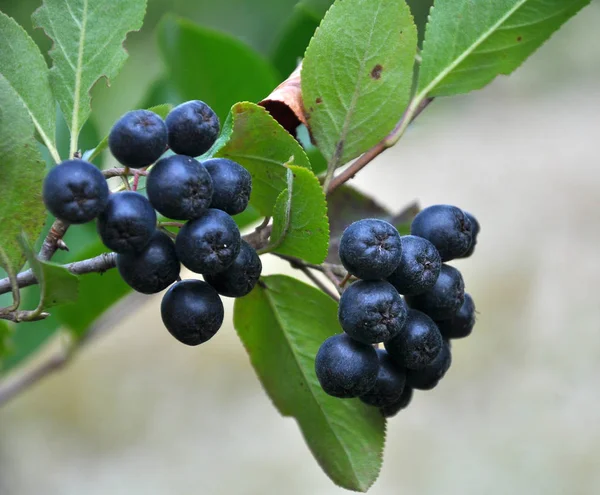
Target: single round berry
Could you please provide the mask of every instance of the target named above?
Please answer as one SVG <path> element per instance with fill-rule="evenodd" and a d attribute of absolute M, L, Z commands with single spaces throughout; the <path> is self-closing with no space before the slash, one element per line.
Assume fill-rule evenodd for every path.
<path fill-rule="evenodd" d="M 411 225 L 411 234 L 417 236 L 422 237 L 430 241 L 437 249 L 441 257 L 442 261 L 448 261 L 461 256 L 467 251 L 471 244 L 472 238 L 471 224 L 469 220 L 462 210 L 454 206 L 448 205 L 434 205 L 424 209 L 416 215 Z"/>
<path fill-rule="evenodd" d="M 339 255 L 344 267 L 353 275 L 364 280 L 374 280 L 386 278 L 397 268 L 400 261 L 401 249 L 400 235 L 394 226 L 387 222 L 377 219 L 364 219 L 353 223 L 343 232 L 340 242 Z"/>
<path fill-rule="evenodd" d="M 49 212 L 59 219 L 72 224 L 80 224 L 88 222 L 97 217 L 105 209 L 109 195 L 109 188 L 103 175 L 95 166 L 88 162 L 77 159 L 65 161 L 51 169 L 45 178 L 43 185 L 43 200 Z"/>
<path fill-rule="evenodd" d="M 145 294 L 152 294 L 162 291 L 177 280 L 180 272 L 180 264 L 177 258 L 174 244 L 166 233 L 156 230 L 148 243 L 141 252 L 128 254 L 117 254 L 117 268 L 124 281 L 136 291 Z"/>
<path fill-rule="evenodd" d="M 211 339 L 220 328 L 224 318 L 224 308 L 218 293 L 208 284 L 199 280 L 186 280 L 175 283 L 165 294 L 161 304 L 161 314 L 163 322 L 169 332 L 179 341 L 190 346 L 198 345 Z"/>
<path fill-rule="evenodd" d="M 167 218 L 182 220 L 190 220 L 200 217 L 210 206 L 213 195 L 213 183 L 210 175 L 202 164 L 189 156 L 181 155 L 172 155 L 167 157 L 160 159 L 148 174 L 146 186 L 149 201 L 156 210 Z"/>
<path fill-rule="evenodd" d="M 449 265 L 443 264 L 437 280 L 434 286 L 428 291 L 418 295 L 412 296 L 406 296 L 406 301 L 409 306 L 425 313 L 434 320 L 441 320 L 451 318 L 458 310 L 463 303 L 464 299 L 464 282 L 461 273 L 455 268 Z"/>
<path fill-rule="evenodd" d="M 460 258 L 465 258 L 470 257 L 473 253 L 475 249 L 477 243 L 477 239 L 480 229 L 480 224 L 474 216 L 468 212 L 464 211 L 465 216 L 468 218 L 471 223 L 472 235 L 472 240 L 471 244 L 469 248 Z"/>
<path fill-rule="evenodd" d="M 203 164 L 206 168 L 212 179 L 214 190 L 211 207 L 222 210 L 231 215 L 235 215 L 242 212 L 247 208 L 252 188 L 252 178 L 249 172 L 239 164 L 233 161 L 222 158 L 216 158 L 204 161 Z"/>
<path fill-rule="evenodd" d="M 338 311 L 338 319 L 343 329 L 349 336 L 358 341 L 367 344 L 372 344 L 386 341 L 394 337 L 401 331 L 406 319 L 407 311 L 407 306 L 394 287 L 387 282 L 379 280 L 375 281 L 366 281 L 360 280 L 349 286 L 343 293 L 340 300 Z"/>
<path fill-rule="evenodd" d="M 108 143 L 111 153 L 123 165 L 134 168 L 139 168 L 148 166 L 157 161 L 167 148 L 167 127 L 161 117 L 155 113 L 148 110 L 133 110 L 122 116 L 112 128 L 109 134 Z"/>
<path fill-rule="evenodd" d="M 219 119 L 212 109 L 204 102 L 197 100 L 193 100 L 184 103 L 172 109 L 165 120 L 168 131 L 168 139 L 169 147 L 176 153 L 195 157 L 201 155 L 210 149 L 218 137 L 220 126 Z"/>
<path fill-rule="evenodd" d="M 329 395 L 340 398 L 354 398 L 365 394 L 375 386 L 379 368 L 379 362 L 376 351 L 372 346 L 363 344 L 352 339 L 347 334 L 340 334 L 328 338 L 320 347 L 315 359 L 315 371 L 322 388 Z"/>
<path fill-rule="evenodd" d="M 130 190 L 110 195 L 106 208 L 98 217 L 97 230 L 104 244 L 110 249 L 118 253 L 131 253 L 140 252 L 149 242 L 156 229 L 157 218 L 156 213 L 147 199 L 139 193 Z"/>
<path fill-rule="evenodd" d="M 395 403 L 388 406 L 381 407 L 380 411 L 383 416 L 387 418 L 395 416 L 398 412 L 406 408 L 410 403 L 412 399 L 413 395 L 413 390 L 409 385 L 405 385 L 403 392 L 400 398 Z"/>
<path fill-rule="evenodd" d="M 361 401 L 371 406 L 380 407 L 390 406 L 399 400 L 403 392 L 406 380 L 406 375 L 404 370 L 398 368 L 389 355 L 384 349 L 376 349 L 380 365 L 375 385 L 368 393 L 360 397 Z"/>
<path fill-rule="evenodd" d="M 422 369 L 429 365 L 437 356 L 442 348 L 443 340 L 439 330 L 433 320 L 426 315 L 418 311 L 412 309 L 408 311 L 408 316 L 404 328 L 400 334 L 385 343 L 385 348 L 399 367 L 410 369 Z"/>
<path fill-rule="evenodd" d="M 437 357 L 427 366 L 420 370 L 407 370 L 406 377 L 406 383 L 412 388 L 422 390 L 430 390 L 436 387 L 439 382 L 445 375 L 451 365 L 452 359 L 450 347 L 445 340 Z"/>
<path fill-rule="evenodd" d="M 241 238 L 239 230 L 233 219 L 225 212 L 215 209 L 208 209 L 201 217 L 188 222 L 181 228 L 176 240 L 176 250 L 178 258 L 190 270 L 205 275 L 211 275 L 223 271 L 231 265 L 239 254 L 241 246 Z"/>
<path fill-rule="evenodd" d="M 242 297 L 250 293 L 256 284 L 260 276 L 262 269 L 262 263 L 255 249 L 242 239 L 239 253 L 232 264 L 224 270 L 218 273 L 205 276 L 205 281 L 211 285 L 219 294 L 229 297 Z"/>
<path fill-rule="evenodd" d="M 387 279 L 397 290 L 400 294 L 409 295 L 414 295 L 422 293 L 432 288 L 437 280 L 441 269 L 442 263 L 441 258 L 437 250 L 432 243 L 423 238 L 411 235 L 401 237 L 402 246 L 400 263 L 398 267 Z"/>
<path fill-rule="evenodd" d="M 465 293 L 463 303 L 455 314 L 450 319 L 435 321 L 444 338 L 453 339 L 463 338 L 469 336 L 471 333 L 475 324 L 476 319 L 475 314 L 475 307 L 473 299 L 469 294 Z"/>

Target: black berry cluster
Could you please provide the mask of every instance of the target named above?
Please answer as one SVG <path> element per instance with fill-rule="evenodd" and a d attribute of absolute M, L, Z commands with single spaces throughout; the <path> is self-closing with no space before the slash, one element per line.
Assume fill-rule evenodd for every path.
<path fill-rule="evenodd" d="M 243 212 L 248 204 L 252 188 L 251 174 L 238 163 L 225 159 L 209 159 L 201 162 L 193 158 L 207 152 L 219 136 L 220 126 L 218 118 L 211 108 L 202 101 L 189 101 L 174 108 L 164 121 L 159 115 L 147 110 L 134 110 L 121 117 L 111 129 L 108 142 L 111 153 L 124 166 L 137 169 L 152 166 L 147 174 L 146 187 L 147 196 L 131 190 L 111 194 L 103 174 L 92 164 L 80 159 L 68 160 L 53 168 L 46 177 L 43 188 L 44 203 L 51 213 L 65 222 L 78 224 L 97 219 L 97 230 L 104 244 L 117 253 L 117 268 L 123 280 L 135 290 L 145 294 L 157 293 L 171 286 L 162 298 L 161 313 L 165 326 L 176 339 L 187 345 L 197 345 L 210 339 L 223 324 L 224 310 L 220 296 L 241 297 L 249 293 L 257 282 L 262 270 L 261 262 L 255 250 L 242 239 L 238 228 L 231 216 Z M 157 212 L 170 219 L 184 222 L 177 236 L 157 226 Z M 194 272 L 203 275 L 204 280 L 180 280 L 180 263 Z M 162 157 L 169 148 L 174 154 Z"/>
<path fill-rule="evenodd" d="M 452 358 L 449 340 L 469 336 L 475 323 L 475 308 L 471 295 L 464 293 L 464 283 L 460 271 L 444 262 L 470 256 L 476 245 L 479 226 L 476 218 L 453 205 L 434 205 L 421 211 L 412 222 L 411 235 L 401 236 L 391 224 L 377 219 L 364 219 L 351 224 L 344 232 L 340 241 L 339 256 L 348 273 L 357 279 L 342 293 L 337 316 L 344 333 L 327 338 L 316 355 L 315 368 L 319 382 L 326 393 L 339 398 L 359 398 L 366 404 L 377 407 L 385 417 L 392 417 L 412 401 L 413 389 L 429 390 L 435 387 L 448 371 Z"/>

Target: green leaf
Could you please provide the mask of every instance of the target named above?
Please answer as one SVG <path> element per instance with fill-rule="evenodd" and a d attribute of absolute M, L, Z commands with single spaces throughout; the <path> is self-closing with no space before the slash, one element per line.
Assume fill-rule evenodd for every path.
<path fill-rule="evenodd" d="M 0 319 L 0 370 L 2 370 L 4 359 L 9 353 L 11 348 L 10 343 L 10 337 L 12 333 L 12 329 L 6 321 Z"/>
<path fill-rule="evenodd" d="M 366 491 L 377 477 L 381 466 L 385 432 L 385 422 L 376 408 L 366 406 L 357 399 L 339 399 L 328 396 L 320 387 L 314 371 L 314 358 L 320 346 L 325 339 L 341 331 L 337 317 L 337 304 L 322 292 L 293 278 L 277 275 L 264 278 L 248 296 L 236 300 L 234 308 L 234 325 L 250 357 L 251 362 L 268 394 L 282 415 L 295 417 L 312 453 L 325 472 L 336 484 L 351 490 Z"/>
<path fill-rule="evenodd" d="M 43 179 L 45 174 L 45 165 L 34 137 L 34 127 L 31 119 L 21 100 L 3 75 L 0 75 L 0 182 L 2 189 L 0 196 L 0 243 L 6 255 L 11 271 L 18 272 L 25 262 L 25 256 L 22 252 L 18 240 L 19 234 L 23 231 L 30 237 L 36 239 L 41 232 L 46 217 L 41 195 Z"/>
<path fill-rule="evenodd" d="M 55 42 L 50 54 L 53 61 L 50 76 L 53 92 L 65 116 L 72 134 L 70 155 L 77 151 L 77 138 L 81 128 L 91 113 L 91 102 L 90 91 L 96 82 L 103 76 L 110 80 L 116 76 L 126 59 L 127 54 L 122 45 L 127 33 L 140 28 L 145 14 L 146 0 L 129 0 L 125 1 L 103 0 L 44 0 L 42 6 L 33 14 L 32 19 L 35 27 L 43 28 L 46 34 Z"/>
<path fill-rule="evenodd" d="M 163 60 L 168 69 L 170 79 L 183 100 L 200 99 L 210 105 L 220 118 L 224 119 L 233 104 L 240 101 L 258 101 L 267 96 L 277 84 L 279 78 L 270 64 L 250 47 L 229 35 L 196 25 L 186 20 L 167 15 L 158 26 L 158 41 Z"/>
<path fill-rule="evenodd" d="M 521 65 L 523 61 L 539 47 L 565 22 L 591 1 L 589 0 L 485 0 L 475 2 L 468 0 L 437 0 L 431 12 L 422 53 L 422 63 L 419 77 L 417 103 L 427 97 L 455 95 L 482 88 L 500 74 L 508 75 Z"/>
<path fill-rule="evenodd" d="M 373 146 L 389 133 L 400 118 L 409 100 L 413 76 L 413 70 L 417 44 L 417 33 L 407 4 L 393 0 L 338 0 L 327 13 L 306 52 L 302 72 L 302 91 L 309 127 L 316 142 L 329 164 L 329 172 L 359 155 Z"/>
<path fill-rule="evenodd" d="M 0 66 L 3 76 L 10 85 L 29 114 L 42 140 L 51 152 L 55 161 L 60 162 L 55 146 L 55 101 L 51 90 L 49 71 L 43 56 L 35 43 L 21 26 L 13 19 L 0 12 L 0 57 Z"/>
<path fill-rule="evenodd" d="M 329 228 L 327 216 L 327 204 L 322 187 L 317 177 L 308 169 L 289 164 L 287 174 L 288 187 L 279 195 L 274 208 L 273 219 L 273 227 L 271 237 L 271 246 L 268 251 L 294 256 L 316 264 L 322 263 L 327 255 L 329 240 Z"/>
<path fill-rule="evenodd" d="M 287 186 L 286 178 L 287 170 L 284 164 L 289 163 L 310 169 L 310 164 L 301 146 L 263 107 L 247 102 L 242 102 L 234 105 L 225 123 L 220 137 L 208 154 L 212 156 L 227 158 L 237 162 L 246 168 L 252 175 L 253 187 L 250 202 L 263 216 L 271 216 L 278 196 Z"/>

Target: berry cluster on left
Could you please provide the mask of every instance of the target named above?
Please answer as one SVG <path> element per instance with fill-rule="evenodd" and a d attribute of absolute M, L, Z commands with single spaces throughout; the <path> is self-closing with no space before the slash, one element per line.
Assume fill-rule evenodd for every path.
<path fill-rule="evenodd" d="M 56 166 L 47 174 L 43 187 L 43 200 L 49 212 L 66 223 L 81 224 L 96 219 L 98 233 L 105 246 L 117 253 L 117 268 L 124 281 L 136 291 L 146 294 L 153 294 L 169 288 L 163 297 L 161 307 L 162 320 L 169 332 L 182 343 L 193 346 L 211 339 L 223 324 L 224 312 L 221 296 L 242 297 L 250 292 L 260 277 L 262 264 L 254 248 L 244 241 L 232 216 L 243 212 L 248 206 L 252 189 L 251 174 L 238 163 L 224 158 L 214 158 L 201 161 L 194 158 L 206 153 L 217 140 L 220 130 L 219 119 L 211 108 L 202 101 L 192 100 L 175 107 L 164 120 L 157 114 L 147 110 L 130 111 L 120 118 L 110 131 L 108 145 L 113 156 L 127 169 L 143 170 L 146 176 L 146 196 L 137 191 L 137 179 L 130 190 L 111 193 L 103 173 L 92 164 L 81 159 L 67 160 Z M 181 263 L 192 272 L 203 275 L 204 280 L 180 280 Z M 159 222 L 157 213 L 175 222 Z M 177 235 L 164 225 L 180 227 Z"/>

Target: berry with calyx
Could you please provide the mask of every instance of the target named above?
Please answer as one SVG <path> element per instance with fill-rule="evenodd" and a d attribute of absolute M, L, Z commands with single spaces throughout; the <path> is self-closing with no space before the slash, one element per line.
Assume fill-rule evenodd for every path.
<path fill-rule="evenodd" d="M 438 278 L 434 286 L 428 291 L 418 295 L 412 296 L 406 296 L 406 301 L 410 307 L 425 313 L 434 320 L 442 320 L 450 318 L 455 314 L 464 302 L 464 282 L 461 273 L 455 268 L 449 265 L 443 264 Z"/>
<path fill-rule="evenodd" d="M 347 335 L 343 333 L 327 338 L 320 347 L 315 359 L 315 371 L 320 384 L 324 391 L 329 395 L 340 398 L 354 398 L 365 394 L 375 386 L 379 368 L 379 361 L 376 351 L 372 346 L 360 343 L 352 339 Z"/>
<path fill-rule="evenodd" d="M 43 185 L 43 200 L 49 212 L 59 219 L 71 224 L 80 224 L 88 222 L 97 217 L 105 209 L 109 196 L 109 190 L 106 180 L 98 168 L 88 162 L 77 159 L 65 161 L 51 169 L 45 178 Z"/>
<path fill-rule="evenodd" d="M 204 276 L 205 281 L 211 285 L 220 294 L 227 297 L 242 297 L 250 293 L 256 284 L 260 276 L 262 269 L 262 263 L 255 249 L 242 239 L 239 253 L 232 264 L 224 270 L 218 273 Z"/>
<path fill-rule="evenodd" d="M 439 275 L 442 264 L 441 258 L 437 250 L 433 244 L 424 238 L 410 235 L 400 237 L 402 246 L 400 263 L 398 267 L 387 279 L 397 290 L 400 294 L 409 295 L 414 295 L 425 292 L 433 287 Z"/>
<path fill-rule="evenodd" d="M 165 120 L 168 131 L 168 140 L 169 146 L 174 153 L 195 157 L 201 155 L 210 149 L 216 140 L 218 136 L 220 128 L 220 123 L 218 118 L 214 111 L 204 102 L 197 100 L 193 100 L 181 104 L 172 109 Z"/>
<path fill-rule="evenodd" d="M 123 165 L 134 168 L 139 168 L 148 166 L 157 161 L 167 148 L 167 127 L 161 117 L 155 113 L 148 110 L 133 110 L 122 116 L 111 129 L 108 140 L 108 145 L 113 156 Z"/>
<path fill-rule="evenodd" d="M 247 208 L 252 188 L 252 178 L 250 174 L 246 169 L 236 162 L 222 158 L 215 158 L 204 161 L 203 164 L 210 175 L 212 179 L 214 190 L 211 207 L 222 210 L 231 215 L 235 215 L 242 212 Z"/>
<path fill-rule="evenodd" d="M 472 297 L 467 293 L 465 293 L 463 303 L 455 314 L 449 319 L 437 321 L 436 322 L 444 338 L 453 339 L 463 338 L 469 336 L 471 333 L 475 324 L 475 306 Z"/>
<path fill-rule="evenodd" d="M 179 341 L 190 346 L 195 346 L 205 342 L 212 338 L 222 325 L 224 317 L 224 308 L 218 293 L 208 284 L 199 280 L 185 280 L 175 283 L 165 294 L 161 303 L 161 314 L 163 322 L 170 333 Z"/>
<path fill-rule="evenodd" d="M 159 160 L 149 173 L 147 179 L 146 186 L 149 201 L 156 210 L 167 218 L 182 220 L 189 220 L 200 217 L 210 206 L 213 195 L 213 183 L 210 175 L 203 165 L 193 158 L 183 155 L 172 155 Z"/>
<path fill-rule="evenodd" d="M 340 300 L 338 311 L 338 318 L 341 326 L 346 333 L 355 340 L 367 344 L 381 343 L 392 338 L 401 332 L 407 316 L 407 308 L 405 303 L 393 286 L 386 281 L 378 280 L 360 280 L 349 286 L 343 293 Z"/>
<path fill-rule="evenodd" d="M 400 411 L 406 408 L 410 403 L 412 399 L 413 395 L 413 390 L 409 385 L 405 385 L 403 392 L 400 398 L 395 403 L 388 406 L 381 407 L 380 410 L 381 414 L 386 418 L 389 418 L 394 416 Z"/>
<path fill-rule="evenodd" d="M 162 291 L 177 280 L 180 272 L 180 263 L 176 255 L 174 244 L 166 233 L 156 230 L 147 245 L 139 253 L 123 254 L 117 254 L 117 268 L 124 281 L 136 291 L 145 294 L 152 294 Z"/>
<path fill-rule="evenodd" d="M 418 370 L 424 368 L 433 362 L 442 349 L 443 341 L 441 334 L 434 321 L 425 314 L 410 308 L 404 328 L 397 336 L 385 343 L 385 348 L 399 367 Z"/>
<path fill-rule="evenodd" d="M 399 400 L 403 392 L 406 380 L 406 376 L 405 372 L 397 367 L 385 349 L 376 349 L 380 365 L 375 385 L 367 394 L 360 396 L 360 400 L 369 405 L 381 408 L 382 407 L 390 406 Z"/>
<path fill-rule="evenodd" d="M 445 375 L 451 365 L 452 359 L 450 347 L 448 343 L 444 340 L 440 353 L 429 365 L 422 369 L 418 370 L 414 370 L 408 369 L 406 375 L 406 381 L 409 386 L 415 389 L 424 390 L 430 390 L 436 387 L 439 382 Z"/>
<path fill-rule="evenodd" d="M 239 230 L 234 220 L 226 212 L 210 208 L 200 217 L 188 222 L 181 228 L 176 240 L 176 250 L 178 258 L 190 270 L 205 275 L 210 275 L 223 271 L 233 263 L 240 251 L 241 245 L 241 238 Z"/>
<path fill-rule="evenodd" d="M 386 278 L 397 268 L 400 261 L 401 249 L 401 243 L 400 236 L 396 228 L 388 222 L 382 220 L 369 218 L 357 221 L 345 229 L 340 240 L 339 255 L 342 263 L 349 273 L 363 280 L 374 280 Z"/>
<path fill-rule="evenodd" d="M 98 216 L 97 229 L 103 243 L 110 249 L 118 253 L 133 253 L 140 252 L 149 242 L 156 229 L 157 217 L 155 212 L 147 198 L 136 192 L 130 191 L 125 191 L 119 193 L 111 194 L 105 210 Z"/>
<path fill-rule="evenodd" d="M 464 211 L 464 213 L 471 223 L 472 233 L 472 240 L 471 244 L 469 248 L 460 258 L 465 258 L 470 257 L 473 253 L 475 249 L 477 243 L 477 239 L 480 229 L 480 224 L 474 216 L 468 212 Z"/>
<path fill-rule="evenodd" d="M 422 237 L 430 241 L 437 249 L 441 257 L 442 261 L 448 261 L 461 256 L 468 250 L 471 245 L 472 239 L 472 231 L 471 222 L 461 209 L 450 205 L 434 205 L 424 209 L 416 215 L 411 225 L 411 234 L 417 236 Z"/>

